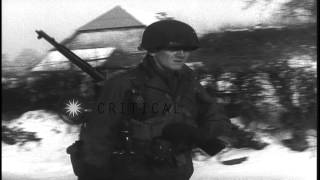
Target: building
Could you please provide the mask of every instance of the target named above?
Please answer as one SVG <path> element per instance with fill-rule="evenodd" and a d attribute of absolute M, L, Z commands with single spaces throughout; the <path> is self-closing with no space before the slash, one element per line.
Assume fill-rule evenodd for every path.
<path fill-rule="evenodd" d="M 125 68 L 136 65 L 140 61 L 145 52 L 137 50 L 140 43 L 143 32 L 146 26 L 136 19 L 122 8 L 118 5 L 109 11 L 77 29 L 70 37 L 62 41 L 61 44 L 62 44 L 71 50 L 81 58 L 86 61 L 94 67 L 105 72 L 109 70 Z M 59 52 L 55 49 L 51 49 L 42 61 L 31 70 L 35 73 L 58 71 L 62 71 L 79 70 L 79 68 L 74 65 Z"/>

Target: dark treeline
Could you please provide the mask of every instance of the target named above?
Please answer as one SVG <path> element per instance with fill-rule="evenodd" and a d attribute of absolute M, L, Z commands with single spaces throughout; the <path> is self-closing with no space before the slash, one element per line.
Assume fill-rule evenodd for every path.
<path fill-rule="evenodd" d="M 299 26 L 287 28 L 270 28 L 251 30 L 233 31 L 207 34 L 201 38 L 202 48 L 193 54 L 193 59 L 204 61 L 205 67 L 198 70 L 199 76 L 208 81 L 207 88 L 210 93 L 220 99 L 225 105 L 226 111 L 230 117 L 241 116 L 247 126 L 254 124 L 263 124 L 270 129 L 292 130 L 294 135 L 303 138 L 305 137 L 305 130 L 311 128 L 316 129 L 316 77 L 316 67 L 311 68 L 310 62 L 316 63 L 316 26 L 312 23 L 311 25 Z M 223 88 L 219 87 L 221 82 L 229 83 L 228 88 Z M 299 66 L 301 63 L 306 65 Z"/>

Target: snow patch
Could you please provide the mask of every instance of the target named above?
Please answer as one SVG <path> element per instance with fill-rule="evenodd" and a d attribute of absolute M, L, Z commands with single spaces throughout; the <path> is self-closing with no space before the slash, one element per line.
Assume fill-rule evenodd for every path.
<path fill-rule="evenodd" d="M 68 125 L 61 120 L 58 115 L 47 112 L 43 110 L 38 110 L 36 111 L 30 111 L 25 113 L 20 117 L 9 122 L 2 123 L 10 128 L 17 127 L 29 132 L 36 132 L 36 136 L 42 140 L 38 142 L 27 142 L 24 146 L 12 145 L 2 143 L 2 163 L 5 164 L 2 169 L 3 177 L 9 176 L 39 179 L 54 177 L 56 178 L 60 176 L 67 176 L 74 177 L 68 153 L 66 155 L 66 148 L 78 139 L 79 126 L 72 126 Z"/>
<path fill-rule="evenodd" d="M 2 168 L 2 179 L 15 179 L 38 180 L 42 179 L 51 180 L 76 180 L 70 162 L 69 157 L 66 153 L 66 148 L 78 139 L 79 127 L 67 125 L 55 114 L 40 110 L 37 111 L 31 111 L 24 113 L 21 117 L 4 124 L 9 127 L 17 127 L 22 128 L 26 131 L 35 132 L 37 137 L 42 138 L 41 142 L 28 142 L 23 146 L 2 144 L 2 162 L 4 165 Z M 264 149 L 259 151 L 247 149 L 231 149 L 224 151 L 213 157 L 207 156 L 200 152 L 194 159 L 194 173 L 191 180 L 274 180 L 316 180 L 317 169 L 316 140 L 316 132 L 311 130 L 308 133 L 308 140 L 313 146 L 304 152 L 296 152 L 284 147 L 277 140 L 265 135 L 261 135 L 264 141 L 271 143 Z M 248 160 L 236 165 L 224 165 L 220 163 L 222 161 L 245 156 L 248 156 Z"/>
<path fill-rule="evenodd" d="M 316 166 L 316 149 L 311 148 L 304 152 L 295 152 L 285 147 L 269 138 L 270 145 L 264 149 L 259 151 L 258 150 L 242 149 L 231 149 L 225 152 L 223 151 L 215 156 L 204 161 L 194 161 L 194 173 L 191 180 L 258 180 L 270 180 L 274 179 L 279 180 L 316 180 L 317 169 Z M 222 161 L 242 157 L 244 157 L 248 155 L 248 160 L 236 165 L 224 165 L 219 162 Z M 197 158 L 201 160 L 206 158 Z"/>

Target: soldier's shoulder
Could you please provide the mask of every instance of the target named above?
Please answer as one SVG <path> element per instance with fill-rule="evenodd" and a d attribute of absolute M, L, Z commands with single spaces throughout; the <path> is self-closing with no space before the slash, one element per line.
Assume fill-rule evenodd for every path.
<path fill-rule="evenodd" d="M 135 66 L 137 67 L 135 67 L 121 71 L 116 72 L 109 76 L 107 81 L 114 82 L 128 82 L 133 79 L 136 79 L 142 77 L 142 73 L 139 67 Z"/>

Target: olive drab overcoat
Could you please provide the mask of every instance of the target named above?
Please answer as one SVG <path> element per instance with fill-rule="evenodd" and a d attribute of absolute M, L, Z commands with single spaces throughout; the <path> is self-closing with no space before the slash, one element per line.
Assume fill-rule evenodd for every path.
<path fill-rule="evenodd" d="M 186 180 L 190 178 L 193 172 L 193 166 L 190 152 L 186 152 L 176 155 L 176 166 L 172 166 L 152 167 L 146 163 L 143 154 L 148 149 L 144 145 L 155 137 L 160 136 L 162 128 L 167 124 L 175 122 L 182 122 L 202 129 L 208 137 L 215 137 L 225 133 L 228 129 L 229 123 L 227 117 L 223 114 L 223 110 L 219 107 L 214 98 L 209 96 L 199 82 L 191 69 L 185 66 L 178 72 L 172 72 L 161 70 L 156 66 L 152 57 L 147 55 L 143 62 L 134 69 L 128 71 L 107 80 L 93 112 L 87 117 L 85 126 L 81 129 L 80 138 L 83 143 L 83 161 L 91 166 L 99 170 L 99 176 L 111 179 L 144 179 L 177 179 Z M 112 156 L 119 139 L 118 134 L 124 120 L 129 120 L 134 141 L 138 142 L 147 142 L 139 148 L 139 144 L 135 149 L 136 153 L 134 159 L 129 166 L 119 165 L 123 167 L 116 167 L 117 162 L 114 162 Z"/>

